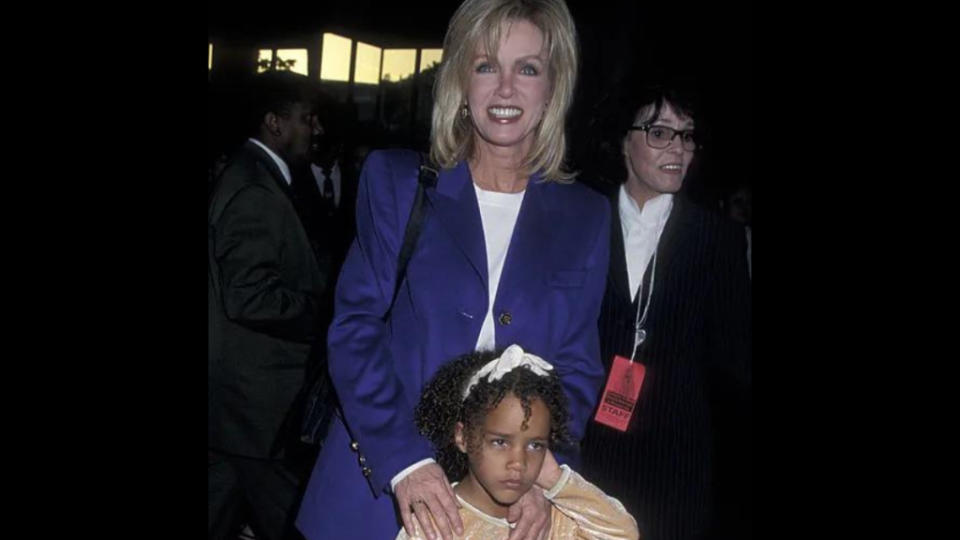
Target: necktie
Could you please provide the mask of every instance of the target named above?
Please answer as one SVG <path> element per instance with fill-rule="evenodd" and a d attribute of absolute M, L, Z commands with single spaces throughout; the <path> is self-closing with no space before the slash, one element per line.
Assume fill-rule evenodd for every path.
<path fill-rule="evenodd" d="M 332 203 L 334 198 L 333 182 L 331 176 L 331 169 L 329 166 L 325 166 L 321 169 L 323 170 L 324 178 L 322 192 L 323 197 Z"/>

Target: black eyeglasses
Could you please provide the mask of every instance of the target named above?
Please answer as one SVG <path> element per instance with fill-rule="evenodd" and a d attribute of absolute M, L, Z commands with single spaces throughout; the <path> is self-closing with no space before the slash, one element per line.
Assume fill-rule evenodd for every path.
<path fill-rule="evenodd" d="M 675 137 L 680 136 L 681 143 L 684 150 L 691 151 L 695 151 L 698 147 L 695 130 L 675 130 L 669 127 L 649 124 L 631 126 L 628 130 L 637 130 L 647 132 L 646 142 L 651 148 L 661 149 L 666 148 Z"/>

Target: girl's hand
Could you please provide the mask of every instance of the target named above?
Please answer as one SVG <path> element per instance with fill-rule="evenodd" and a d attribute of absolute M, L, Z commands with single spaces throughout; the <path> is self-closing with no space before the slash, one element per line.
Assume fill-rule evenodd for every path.
<path fill-rule="evenodd" d="M 547 448 L 543 464 L 536 482 L 535 480 L 536 485 L 547 491 L 551 489 L 561 477 L 562 471 L 556 461 L 551 451 Z"/>

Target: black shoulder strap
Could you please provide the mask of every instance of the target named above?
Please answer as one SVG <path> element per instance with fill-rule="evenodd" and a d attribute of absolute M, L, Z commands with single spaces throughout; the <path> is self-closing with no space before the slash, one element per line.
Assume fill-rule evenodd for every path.
<path fill-rule="evenodd" d="M 384 316 L 384 320 L 388 320 L 406 272 L 406 268 L 414 250 L 415 245 L 419 236 L 426 213 L 426 201 L 425 192 L 426 188 L 436 186 L 438 178 L 438 170 L 424 153 L 420 153 L 420 159 L 417 190 L 405 230 L 403 242 L 399 253 L 396 280 L 393 294 L 389 308 Z M 313 420 L 306 424 L 310 435 L 306 440 L 316 442 L 320 429 L 316 427 L 320 421 Z M 339 402 L 335 408 L 335 414 L 340 417 L 352 442 L 356 440 L 344 416 Z M 308 415 L 314 412 L 316 400 L 308 404 Z M 301 439 L 305 435 L 301 434 Z"/>
<path fill-rule="evenodd" d="M 391 311 L 406 273 L 406 269 L 419 236 L 426 213 L 425 191 L 426 187 L 435 187 L 437 182 L 438 170 L 424 153 L 419 153 L 420 161 L 417 190 L 405 230 L 403 242 L 399 253 L 397 271 L 394 290 L 387 316 Z"/>

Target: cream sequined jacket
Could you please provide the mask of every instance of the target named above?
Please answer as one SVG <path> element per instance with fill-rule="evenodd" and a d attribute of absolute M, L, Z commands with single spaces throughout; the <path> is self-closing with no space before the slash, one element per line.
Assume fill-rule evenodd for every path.
<path fill-rule="evenodd" d="M 552 502 L 550 539 L 599 539 L 606 540 L 639 539 L 639 532 L 636 522 L 617 499 L 608 496 L 566 465 L 561 465 L 562 473 L 557 483 L 543 495 Z M 459 512 L 464 526 L 464 535 L 454 537 L 459 540 L 506 539 L 510 531 L 510 525 L 505 519 L 493 517 L 480 511 L 458 496 L 462 507 Z M 396 540 L 411 540 L 402 527 Z M 416 539 L 424 538 L 418 527 Z"/>

